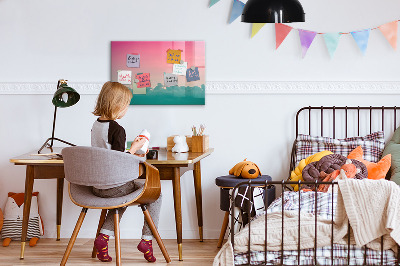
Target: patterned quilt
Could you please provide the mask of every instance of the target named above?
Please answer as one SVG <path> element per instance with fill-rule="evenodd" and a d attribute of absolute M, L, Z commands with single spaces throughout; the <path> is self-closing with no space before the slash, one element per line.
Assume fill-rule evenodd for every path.
<path fill-rule="evenodd" d="M 383 265 L 396 265 L 396 258 L 393 250 L 385 250 L 382 257 L 380 251 L 372 250 L 367 248 L 350 245 L 350 254 L 348 249 L 348 245 L 333 244 L 333 249 L 329 246 L 316 249 L 316 265 L 348 265 L 349 258 L 349 265 Z M 290 191 L 284 193 L 283 197 L 278 198 L 268 207 L 267 214 L 275 212 L 282 211 L 282 202 L 284 210 L 298 210 L 300 207 L 300 211 L 315 214 L 327 219 L 332 219 L 332 208 L 334 216 L 336 205 L 336 194 L 317 192 L 317 197 L 315 197 L 315 192 L 294 192 Z M 265 265 L 281 265 L 282 261 L 284 265 L 297 265 L 300 258 L 300 265 L 315 265 L 315 256 L 314 249 L 306 249 L 300 251 L 300 256 L 296 250 L 288 251 L 283 251 L 283 260 L 281 259 L 282 255 L 280 251 L 254 252 L 250 252 L 250 265 L 256 265 L 260 264 Z M 245 253 L 235 254 L 235 265 L 248 265 L 248 252 Z M 266 214 L 264 213 L 256 216 L 254 219 Z M 265 264 L 265 255 L 268 258 Z M 332 250 L 333 252 L 333 263 L 332 260 Z"/>

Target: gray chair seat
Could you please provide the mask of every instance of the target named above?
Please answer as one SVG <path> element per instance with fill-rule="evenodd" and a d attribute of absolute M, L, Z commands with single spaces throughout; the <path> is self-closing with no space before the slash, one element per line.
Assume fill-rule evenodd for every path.
<path fill-rule="evenodd" d="M 104 198 L 96 196 L 92 192 L 92 187 L 88 186 L 79 185 L 70 183 L 70 195 L 77 205 L 84 206 L 90 206 L 90 208 L 102 208 L 116 206 L 129 202 L 135 199 L 143 190 L 144 186 L 141 188 L 127 195 L 121 197 L 109 198 Z M 135 180 L 135 182 L 140 182 L 144 183 L 145 180 Z"/>

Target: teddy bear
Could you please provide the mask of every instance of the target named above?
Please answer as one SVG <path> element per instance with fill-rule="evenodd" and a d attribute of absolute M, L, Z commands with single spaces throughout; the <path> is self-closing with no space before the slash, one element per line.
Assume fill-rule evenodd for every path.
<path fill-rule="evenodd" d="M 184 152 L 188 152 L 189 150 L 189 148 L 186 141 L 186 137 L 184 136 L 176 135 L 173 140 L 175 144 L 176 145 L 172 148 L 172 152 L 176 152 L 179 153 Z"/>
<path fill-rule="evenodd" d="M 254 163 L 250 161 L 247 161 L 247 158 L 241 162 L 237 163 L 229 172 L 230 175 L 234 175 L 238 177 L 241 176 L 241 177 L 250 179 L 257 178 L 261 173 L 258 166 Z"/>
<path fill-rule="evenodd" d="M 1 230 L 1 234 L 3 241 L 3 246 L 5 247 L 9 246 L 10 242 L 13 240 L 21 240 L 22 226 L 23 215 L 24 201 L 24 193 L 17 193 L 9 192 L 6 204 L 4 210 L 4 215 L 3 226 Z M 32 195 L 31 206 L 28 225 L 27 239 L 30 239 L 29 244 L 31 246 L 35 246 L 41 235 L 43 235 L 43 224 L 41 218 L 39 214 L 38 205 L 38 200 L 37 200 L 39 192 L 33 192 Z"/>

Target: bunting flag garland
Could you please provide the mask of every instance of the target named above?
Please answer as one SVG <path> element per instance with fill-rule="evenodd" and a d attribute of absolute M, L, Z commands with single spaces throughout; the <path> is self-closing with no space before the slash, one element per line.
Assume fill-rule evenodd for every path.
<path fill-rule="evenodd" d="M 231 14 L 229 21 L 229 23 L 231 23 L 235 20 L 240 16 L 241 16 L 243 10 L 245 5 L 244 3 L 238 0 L 234 0 L 233 3 Z"/>
<path fill-rule="evenodd" d="M 394 22 L 387 23 L 378 27 L 379 29 L 383 34 L 395 51 L 397 47 L 397 37 L 398 25 L 398 21 L 392 21 Z"/>
<path fill-rule="evenodd" d="M 331 58 L 333 57 L 335 51 L 336 51 L 339 42 L 340 36 L 343 34 L 339 33 L 325 33 L 323 35 L 327 48 Z"/>
<path fill-rule="evenodd" d="M 351 32 L 352 35 L 357 44 L 361 51 L 364 56 L 367 48 L 370 33 L 370 29 L 366 29 L 364 30 Z"/>
<path fill-rule="evenodd" d="M 279 23 L 275 23 L 276 41 L 276 49 L 278 49 L 278 48 L 290 32 L 292 29 L 293 28 L 284 24 Z"/>
<path fill-rule="evenodd" d="M 302 48 L 302 58 L 304 58 L 307 52 L 315 37 L 317 33 L 317 32 L 310 31 L 298 29 L 299 32 L 300 40 Z"/>
<path fill-rule="evenodd" d="M 302 58 L 304 58 L 306 54 L 317 34 L 323 36 L 330 57 L 333 58 L 338 46 L 341 36 L 344 35 L 351 34 L 362 54 L 365 55 L 368 45 L 370 33 L 373 30 L 380 30 L 395 51 L 397 48 L 398 20 L 397 20 L 378 26 L 358 31 L 325 33 L 295 28 L 281 23 L 275 23 L 275 28 L 276 48 L 277 50 L 292 30 L 298 30 L 302 49 Z M 231 23 L 241 16 L 245 6 L 244 0 L 230 0 L 233 2 L 231 11 L 228 22 Z M 252 23 L 252 29 L 251 38 L 253 38 L 263 27 L 266 23 Z M 209 7 L 211 7 L 221 0 L 209 0 Z"/>
<path fill-rule="evenodd" d="M 266 23 L 252 23 L 252 31 L 251 38 L 253 38 Z"/>
<path fill-rule="evenodd" d="M 210 0 L 209 7 L 211 7 L 215 4 L 221 0 Z"/>

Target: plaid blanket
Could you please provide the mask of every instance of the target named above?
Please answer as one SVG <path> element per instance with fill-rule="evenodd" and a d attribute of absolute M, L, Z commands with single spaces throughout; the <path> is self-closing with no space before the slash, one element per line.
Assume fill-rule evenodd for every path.
<path fill-rule="evenodd" d="M 348 264 L 348 252 L 347 245 L 333 244 L 333 262 L 332 259 L 331 246 L 317 248 L 316 253 L 316 258 L 317 262 L 316 265 L 324 265 L 329 266 L 334 265 L 381 265 L 381 255 L 379 251 L 361 248 L 354 245 L 350 245 L 350 259 Z M 300 251 L 300 265 L 314 265 L 314 249 L 306 249 Z M 298 257 L 297 251 L 284 251 L 283 256 L 283 265 L 298 265 Z M 281 265 L 281 252 L 267 251 L 267 260 L 266 265 Z M 265 252 L 250 252 L 250 265 L 264 264 Z M 396 260 L 394 252 L 391 250 L 387 250 L 383 252 L 383 265 L 396 265 Z M 235 254 L 235 265 L 248 265 L 248 253 Z M 364 258 L 364 254 L 366 253 L 365 261 Z"/>
<path fill-rule="evenodd" d="M 292 210 L 297 211 L 300 207 L 300 211 L 315 214 L 327 219 L 332 219 L 332 212 L 335 216 L 336 200 L 336 194 L 317 192 L 317 196 L 314 191 L 306 192 L 294 192 L 291 191 L 283 193 L 285 194 L 277 199 L 268 207 L 267 214 L 282 211 L 282 203 L 284 210 Z M 332 247 L 328 246 L 316 249 L 317 265 L 343 265 L 347 265 L 348 256 L 350 258 L 349 265 L 375 265 L 381 265 L 381 252 L 362 247 L 358 247 L 354 245 L 350 245 L 350 257 L 347 245 L 333 244 L 333 255 L 334 259 L 332 264 Z M 283 256 L 283 265 L 298 265 L 298 259 L 300 259 L 300 265 L 314 265 L 314 249 L 301 250 L 299 256 L 297 250 L 288 251 L 284 251 Z M 250 252 L 250 265 L 265 264 L 265 254 L 267 258 L 266 265 L 281 265 L 281 251 L 267 251 L 267 253 L 263 252 Z M 383 265 L 395 265 L 396 259 L 394 252 L 391 250 L 385 250 L 383 253 Z M 248 253 L 235 254 L 235 265 L 241 265 L 248 264 Z M 254 217 L 255 220 L 261 215 L 265 215 L 265 212 Z"/>

